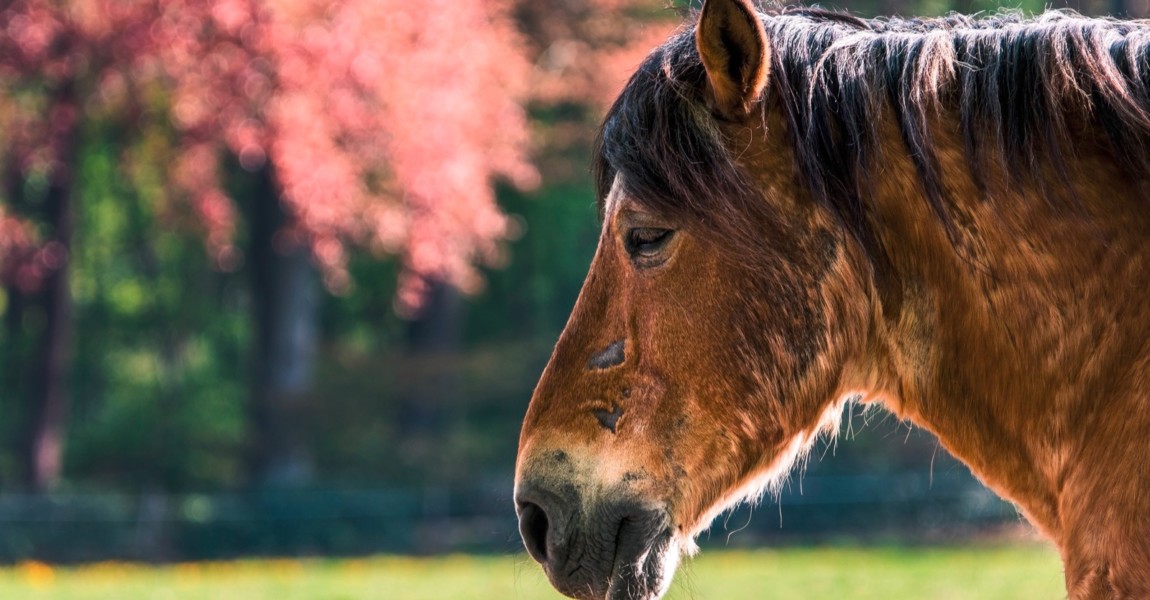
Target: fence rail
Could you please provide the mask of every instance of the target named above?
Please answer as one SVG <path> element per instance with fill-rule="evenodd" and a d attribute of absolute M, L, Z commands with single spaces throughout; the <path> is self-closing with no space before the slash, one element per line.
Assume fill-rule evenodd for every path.
<path fill-rule="evenodd" d="M 231 558 L 248 555 L 340 555 L 384 552 L 431 553 L 454 551 L 511 552 L 520 548 L 511 498 L 512 482 L 508 479 L 481 486 L 398 488 L 363 490 L 302 489 L 196 494 L 57 493 L 46 495 L 0 493 L 0 561 L 35 559 L 65 562 L 105 560 L 169 561 Z M 736 543 L 749 544 L 810 540 L 828 537 L 890 535 L 917 537 L 929 532 L 947 531 L 958 535 L 973 534 L 1018 519 L 1016 512 L 964 472 L 937 473 L 907 472 L 876 475 L 811 475 L 788 484 L 777 498 L 768 497 L 756 506 L 741 508 L 717 523 L 713 531 L 738 530 Z M 713 533 L 702 542 L 730 543 L 731 533 Z"/>

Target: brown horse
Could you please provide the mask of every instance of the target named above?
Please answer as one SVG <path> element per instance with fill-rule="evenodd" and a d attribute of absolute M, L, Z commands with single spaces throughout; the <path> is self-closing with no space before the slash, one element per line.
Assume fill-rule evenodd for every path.
<path fill-rule="evenodd" d="M 576 306 L 531 401 L 523 427 L 517 464 L 516 501 L 525 546 L 560 591 L 577 598 L 650 599 L 665 593 L 680 555 L 719 512 L 772 486 L 821 433 L 834 430 L 848 400 L 875 403 L 933 432 L 987 484 L 1015 504 L 1061 551 L 1070 598 L 1150 598 L 1150 119 L 1150 25 L 1054 12 L 1029 21 L 1008 13 L 977 20 L 957 15 L 931 20 L 870 20 L 800 8 L 759 15 L 746 0 L 707 0 L 696 23 L 655 50 L 632 78 L 605 119 L 596 158 L 603 227 L 599 247 Z"/>

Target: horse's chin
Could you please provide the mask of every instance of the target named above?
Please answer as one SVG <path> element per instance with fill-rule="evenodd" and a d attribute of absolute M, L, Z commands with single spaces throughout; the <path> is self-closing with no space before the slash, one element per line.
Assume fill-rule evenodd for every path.
<path fill-rule="evenodd" d="M 669 529 L 660 533 L 645 547 L 636 552 L 622 548 L 618 549 L 615 563 L 607 591 L 606 600 L 657 600 L 667 592 L 680 559 L 680 544 Z"/>

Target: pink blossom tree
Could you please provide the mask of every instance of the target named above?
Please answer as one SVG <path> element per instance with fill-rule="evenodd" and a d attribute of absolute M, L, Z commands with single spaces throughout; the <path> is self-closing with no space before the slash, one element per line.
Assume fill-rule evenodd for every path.
<path fill-rule="evenodd" d="M 345 270 L 349 246 L 359 246 L 379 256 L 398 255 L 402 265 L 396 308 L 408 315 L 417 308 L 432 284 L 443 282 L 465 291 L 477 290 L 481 282 L 474 264 L 499 260 L 499 241 L 514 232 L 496 204 L 491 183 L 499 176 L 521 186 L 534 186 L 537 175 L 526 159 L 528 127 L 521 103 L 529 70 L 505 3 L 498 0 L 444 1 L 415 4 L 394 0 L 378 2 L 301 1 L 280 3 L 233 0 L 212 2 L 205 18 L 164 18 L 164 37 L 188 41 L 171 47 L 157 57 L 174 86 L 172 115 L 181 134 L 181 154 L 172 178 L 195 208 L 212 251 L 223 268 L 235 263 L 240 252 L 233 244 L 234 206 L 222 191 L 219 158 L 230 154 L 260 179 L 266 192 L 253 199 L 252 245 L 248 252 L 255 293 L 256 360 L 251 404 L 252 470 L 259 479 L 294 479 L 307 469 L 301 443 L 291 434 L 291 413 L 310 386 L 310 367 L 315 344 L 315 294 L 308 289 L 310 265 L 317 266 L 327 289 L 339 293 L 352 284 Z"/>
<path fill-rule="evenodd" d="M 41 490 L 59 478 L 71 326 L 67 256 L 71 248 L 74 169 L 83 120 L 115 113 L 120 120 L 156 118 L 153 113 L 133 109 L 141 89 L 161 90 L 167 99 L 177 159 L 167 169 L 168 201 L 162 209 L 176 222 L 199 229 L 218 268 L 237 269 L 246 258 L 236 243 L 242 212 L 226 192 L 227 161 L 233 160 L 263 183 L 248 215 L 254 219 L 250 256 L 256 297 L 256 371 L 253 398 L 254 435 L 275 454 L 291 451 L 276 440 L 274 413 L 308 385 L 309 329 L 308 271 L 314 264 L 328 289 L 338 293 L 352 285 L 345 268 L 351 247 L 400 259 L 402 266 L 396 308 L 408 312 L 418 305 L 430 282 L 441 281 L 470 292 L 481 284 L 475 264 L 499 260 L 501 240 L 515 232 L 494 201 L 493 179 L 504 178 L 519 186 L 534 186 L 538 175 L 527 160 L 528 126 L 521 106 L 530 73 L 507 3 L 500 0 L 438 0 L 415 4 L 398 0 L 172 0 L 17 0 L 0 11 L 0 75 L 0 120 L 17 125 L 0 142 L 8 169 L 0 242 L 10 296 L 35 288 L 48 316 L 37 362 L 44 370 L 29 403 L 38 416 L 29 421 L 28 485 Z M 35 211 L 17 194 L 35 177 L 47 178 L 49 189 Z"/>
<path fill-rule="evenodd" d="M 338 291 L 350 284 L 345 269 L 349 244 L 383 255 L 399 255 L 405 268 L 399 298 L 401 309 L 417 305 L 426 278 L 442 279 L 468 291 L 480 284 L 473 264 L 497 257 L 499 240 L 509 235 L 509 222 L 496 205 L 491 185 L 493 177 L 504 177 L 521 186 L 535 185 L 537 174 L 526 158 L 528 127 L 521 106 L 528 70 L 514 26 L 501 0 L 441 1 L 414 4 L 397 0 L 370 2 L 316 0 L 270 3 L 247 0 L 216 0 L 199 12 L 187 9 L 196 3 L 170 3 L 159 23 L 160 36 L 182 42 L 166 45 L 154 58 L 173 82 L 172 115 L 181 134 L 182 152 L 171 179 L 191 197 L 207 231 L 207 240 L 223 267 L 234 261 L 234 212 L 220 186 L 219 159 L 227 150 L 248 170 L 270 168 L 291 226 L 281 241 L 308 245 L 329 289 Z"/>

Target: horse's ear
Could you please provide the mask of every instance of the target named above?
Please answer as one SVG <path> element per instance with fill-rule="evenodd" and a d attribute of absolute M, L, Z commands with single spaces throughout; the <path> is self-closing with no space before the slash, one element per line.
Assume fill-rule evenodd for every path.
<path fill-rule="evenodd" d="M 709 80 L 716 110 L 728 118 L 739 118 L 747 116 L 757 104 L 766 85 L 770 66 L 770 48 L 763 25 L 749 0 L 705 0 L 696 30 L 696 44 Z"/>

